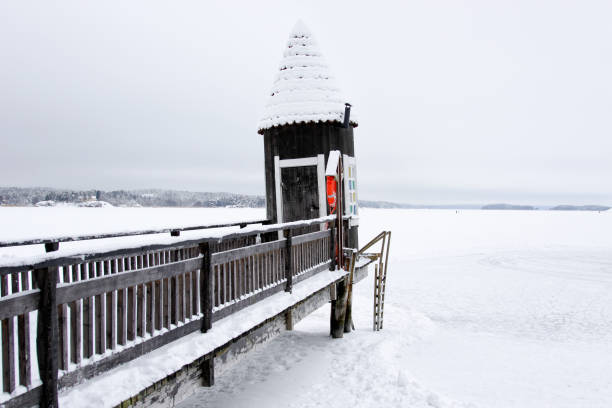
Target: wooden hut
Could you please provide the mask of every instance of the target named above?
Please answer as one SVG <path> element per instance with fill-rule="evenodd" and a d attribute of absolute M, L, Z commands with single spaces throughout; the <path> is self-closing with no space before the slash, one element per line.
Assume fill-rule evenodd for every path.
<path fill-rule="evenodd" d="M 283 54 L 258 131 L 264 138 L 267 218 L 277 223 L 322 217 L 328 215 L 325 184 L 325 169 L 330 151 L 339 149 L 343 158 L 343 168 L 344 214 L 356 216 L 350 221 L 347 245 L 357 248 L 358 205 L 357 200 L 356 167 L 353 130 L 358 124 L 351 114 L 349 105 L 336 85 L 327 63 L 310 31 L 300 20 L 291 33 Z"/>

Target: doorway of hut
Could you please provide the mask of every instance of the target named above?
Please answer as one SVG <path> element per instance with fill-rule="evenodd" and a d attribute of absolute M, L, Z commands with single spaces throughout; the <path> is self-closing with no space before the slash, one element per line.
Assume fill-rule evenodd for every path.
<path fill-rule="evenodd" d="M 317 166 L 301 166 L 297 167 L 289 167 L 281 169 L 281 190 L 283 214 L 282 213 L 283 222 L 289 222 L 317 218 L 320 216 L 320 210 Z M 318 230 L 315 225 L 315 230 L 311 227 L 305 227 L 298 230 L 294 231 L 296 235 Z"/>

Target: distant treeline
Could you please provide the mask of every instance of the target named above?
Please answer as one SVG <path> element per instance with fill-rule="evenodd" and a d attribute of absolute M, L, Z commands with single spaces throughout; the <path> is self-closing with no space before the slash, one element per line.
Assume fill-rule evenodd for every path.
<path fill-rule="evenodd" d="M 607 206 L 593 205 L 585 205 L 581 206 L 569 205 L 561 205 L 553 207 L 552 206 L 551 210 L 570 211 L 606 211 L 610 209 L 612 207 Z"/>
<path fill-rule="evenodd" d="M 440 205 L 414 204 L 398 203 L 383 201 L 374 201 L 360 200 L 358 204 L 362 207 L 371 208 L 394 209 L 480 209 L 480 205 L 474 204 L 462 204 Z"/>
<path fill-rule="evenodd" d="M 57 203 L 80 203 L 92 200 L 104 201 L 116 206 L 122 206 L 133 207 L 137 206 L 148 207 L 249 207 L 256 208 L 265 206 L 265 198 L 261 196 L 239 194 L 220 192 L 195 192 L 151 189 L 147 190 L 119 190 L 113 191 L 91 190 L 64 190 L 48 188 L 32 188 L 0 187 L 0 205 L 30 206 L 42 201 L 53 201 Z"/>
<path fill-rule="evenodd" d="M 500 203 L 502 204 L 489 204 L 482 207 L 483 210 L 536 210 L 537 208 L 533 206 L 527 205 L 520 205 L 506 204 Z"/>
<path fill-rule="evenodd" d="M 40 187 L 27 188 L 9 187 L 0 187 L 0 205 L 19 206 L 31 206 L 43 201 L 52 201 L 56 203 L 82 203 L 94 200 L 107 202 L 115 206 L 138 207 L 239 207 L 262 208 L 266 205 L 264 196 L 219 192 L 196 192 L 154 189 L 105 191 L 101 190 L 69 190 Z M 484 206 L 468 204 L 434 205 L 419 205 L 381 201 L 375 201 L 359 200 L 359 206 L 369 208 L 398 209 L 474 209 L 497 210 L 536 210 L 540 209 L 551 210 L 580 211 L 606 211 L 611 207 L 596 205 L 586 205 L 582 206 L 562 205 L 551 207 L 537 207 L 528 205 L 498 204 L 489 204 Z"/>
<path fill-rule="evenodd" d="M 517 205 L 501 203 L 502 204 L 489 204 L 482 207 L 483 210 L 539 210 L 537 209 L 560 211 L 606 211 L 612 208 L 607 206 L 593 205 L 584 205 L 580 206 L 572 205 L 560 205 L 552 207 L 544 207 L 540 208 L 528 205 Z"/>

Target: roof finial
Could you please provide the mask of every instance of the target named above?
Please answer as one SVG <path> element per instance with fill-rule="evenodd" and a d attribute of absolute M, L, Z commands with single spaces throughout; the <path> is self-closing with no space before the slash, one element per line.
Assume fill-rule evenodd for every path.
<path fill-rule="evenodd" d="M 303 21 L 304 20 L 298 19 L 291 33 L 292 38 L 293 37 L 299 37 L 310 36 L 312 35 L 310 31 Z"/>

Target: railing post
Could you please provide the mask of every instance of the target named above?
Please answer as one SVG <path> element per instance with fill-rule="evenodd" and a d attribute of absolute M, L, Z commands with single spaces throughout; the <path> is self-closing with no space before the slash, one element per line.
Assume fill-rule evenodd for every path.
<path fill-rule="evenodd" d="M 330 265 L 330 271 L 334 271 L 336 268 L 335 247 L 335 229 L 334 224 L 331 224 L 330 231 L 329 251 L 330 253 L 329 255 L 331 260 Z"/>
<path fill-rule="evenodd" d="M 286 285 L 285 292 L 292 292 L 293 281 L 292 260 L 292 249 L 291 251 L 292 243 L 292 232 L 290 229 L 286 231 L 286 236 L 285 259 L 285 269 Z"/>
<path fill-rule="evenodd" d="M 37 357 L 40 377 L 42 384 L 41 389 L 42 389 L 39 406 L 41 407 L 58 408 L 58 360 L 59 346 L 58 341 L 59 335 L 57 302 L 56 294 L 58 275 L 58 267 L 49 267 L 41 269 L 34 270 L 34 277 L 40 292 L 38 312 L 37 331 Z M 57 251 L 59 245 L 56 243 L 48 243 L 44 245 L 47 252 Z"/>
<path fill-rule="evenodd" d="M 208 243 L 202 243 L 200 246 L 200 251 L 203 257 L 202 262 L 202 267 L 200 271 L 200 304 L 203 317 L 201 332 L 206 333 L 212 326 L 213 289 L 213 277 L 211 269 L 211 257 L 209 245 Z"/>
<path fill-rule="evenodd" d="M 1 382 L 0 389 L 7 394 L 13 393 L 16 387 L 16 379 L 14 353 L 15 352 L 14 341 L 14 333 L 13 318 L 6 318 L 0 321 L 2 332 L 1 340 L 3 345 L 2 354 L 2 371 L 0 371 Z M 0 296 L 8 296 L 10 288 L 9 281 L 10 280 L 14 282 L 16 280 L 10 276 L 12 275 L 2 275 L 0 278 Z"/>

